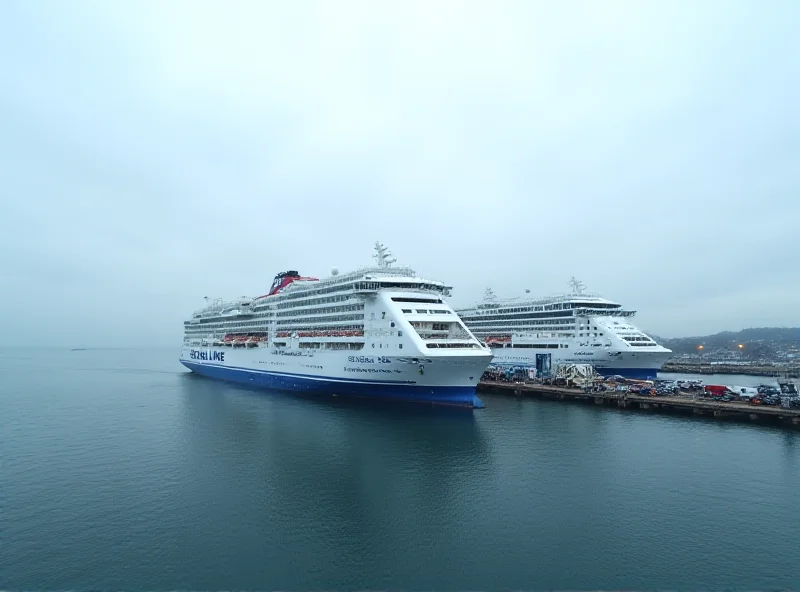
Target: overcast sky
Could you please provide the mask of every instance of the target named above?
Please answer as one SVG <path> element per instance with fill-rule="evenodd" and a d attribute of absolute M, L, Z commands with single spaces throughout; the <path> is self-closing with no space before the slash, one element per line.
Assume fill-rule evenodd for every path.
<path fill-rule="evenodd" d="M 638 311 L 637 325 L 663 336 L 695 335 L 754 326 L 796 326 L 800 282 L 800 3 L 776 1 L 486 2 L 197 2 L 45 2 L 4 0 L 0 5 L 0 316 L 9 343 L 68 345 L 179 345 L 183 320 L 208 297 L 264 294 L 276 272 L 289 269 L 316 276 L 369 264 L 374 241 L 386 242 L 400 263 L 455 286 L 452 305 L 472 304 L 490 285 L 500 297 L 563 292 L 573 274 L 593 290 Z"/>

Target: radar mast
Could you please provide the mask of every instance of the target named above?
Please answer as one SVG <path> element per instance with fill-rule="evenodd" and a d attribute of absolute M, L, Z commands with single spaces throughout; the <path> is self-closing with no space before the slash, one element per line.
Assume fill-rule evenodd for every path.
<path fill-rule="evenodd" d="M 580 294 L 584 292 L 586 286 L 582 282 L 578 280 L 573 276 L 568 284 L 572 289 L 574 294 Z"/>
<path fill-rule="evenodd" d="M 396 259 L 392 257 L 392 255 L 388 248 L 383 245 L 379 242 L 375 242 L 375 253 L 373 256 L 375 259 L 379 268 L 387 268 L 391 266 L 391 264 L 396 262 Z"/>

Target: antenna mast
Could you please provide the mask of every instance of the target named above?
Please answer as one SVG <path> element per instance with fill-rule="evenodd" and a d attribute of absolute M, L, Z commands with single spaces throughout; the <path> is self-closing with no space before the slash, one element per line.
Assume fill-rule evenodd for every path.
<path fill-rule="evenodd" d="M 573 294 L 580 294 L 586 289 L 583 283 L 579 281 L 573 276 L 568 284 L 573 290 Z"/>
<path fill-rule="evenodd" d="M 392 255 L 388 248 L 376 241 L 375 246 L 375 250 L 376 252 L 374 256 L 375 259 L 379 268 L 388 268 L 391 264 L 396 262 L 396 258 L 392 258 Z"/>

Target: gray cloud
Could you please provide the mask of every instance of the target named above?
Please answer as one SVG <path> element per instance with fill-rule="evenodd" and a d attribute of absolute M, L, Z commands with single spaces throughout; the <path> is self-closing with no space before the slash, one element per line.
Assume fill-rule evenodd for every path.
<path fill-rule="evenodd" d="M 536 3 L 360 2 L 275 4 L 175 2 L 40 4 L 8 1 L 0 7 L 0 113 L 0 320 L 24 343 L 119 345 L 179 343 L 183 319 L 204 297 L 264 293 L 275 272 L 290 268 L 317 275 L 368 263 L 373 240 L 386 241 L 401 262 L 455 286 L 454 305 L 472 303 L 489 284 L 502 296 L 562 292 L 570 275 L 580 276 L 590 288 L 640 311 L 638 325 L 667 337 L 760 325 L 796 325 L 798 222 L 800 56 L 794 28 L 800 10 L 793 2 Z"/>

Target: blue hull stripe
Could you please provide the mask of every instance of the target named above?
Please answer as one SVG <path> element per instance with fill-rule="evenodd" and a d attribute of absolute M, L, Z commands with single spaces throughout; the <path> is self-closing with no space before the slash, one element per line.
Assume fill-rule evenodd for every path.
<path fill-rule="evenodd" d="M 241 383 L 262 388 L 326 396 L 336 395 L 347 397 L 366 398 L 376 400 L 393 400 L 474 408 L 484 406 L 475 394 L 475 387 L 463 386 L 457 387 L 420 385 L 412 382 L 375 382 L 356 379 L 327 378 L 318 376 L 310 378 L 306 375 L 277 373 L 211 364 L 201 364 L 180 360 L 183 365 L 198 374 L 212 378 Z"/>

